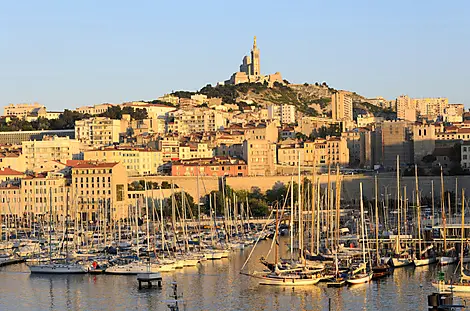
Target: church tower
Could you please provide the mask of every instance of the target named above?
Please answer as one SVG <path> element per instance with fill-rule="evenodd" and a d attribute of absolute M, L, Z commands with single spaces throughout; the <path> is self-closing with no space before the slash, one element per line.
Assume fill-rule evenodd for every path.
<path fill-rule="evenodd" d="M 251 51 L 251 65 L 252 67 L 251 74 L 257 76 L 261 75 L 260 70 L 260 61 L 259 50 L 257 47 L 256 40 L 256 36 L 254 36 L 254 40 L 253 47 Z"/>

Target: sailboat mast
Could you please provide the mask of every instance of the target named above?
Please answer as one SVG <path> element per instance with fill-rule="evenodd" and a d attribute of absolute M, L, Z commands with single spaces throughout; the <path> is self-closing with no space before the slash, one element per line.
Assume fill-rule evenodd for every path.
<path fill-rule="evenodd" d="M 448 251 L 447 250 L 446 230 L 446 224 L 445 205 L 445 196 L 444 191 L 443 174 L 442 165 L 441 167 L 441 210 L 442 224 L 443 228 L 444 252 Z"/>
<path fill-rule="evenodd" d="M 316 174 L 315 157 L 315 153 L 314 156 L 314 160 L 312 180 L 311 191 L 311 234 L 310 253 L 312 254 L 314 253 L 315 231 L 315 214 L 316 206 L 315 201 L 316 203 L 315 197 L 316 199 L 316 184 L 315 186 L 316 178 Z"/>
<path fill-rule="evenodd" d="M 398 215 L 397 226 L 398 238 L 400 241 L 401 229 L 401 221 L 400 212 L 401 206 L 400 201 L 401 203 L 400 196 L 400 177 L 399 179 L 400 174 L 399 169 L 400 171 L 399 164 L 399 155 L 397 155 L 397 162 L 396 166 L 397 172 L 396 176 L 397 190 L 397 202 L 398 206 L 397 217 Z"/>
<path fill-rule="evenodd" d="M 465 232 L 464 223 L 464 218 L 465 218 L 464 214 L 465 210 L 464 206 L 465 202 L 464 193 L 464 188 L 462 188 L 462 198 L 461 217 L 461 247 L 460 258 L 460 262 L 461 276 L 463 273 L 463 263 L 464 247 L 464 243 L 463 245 Z"/>
<path fill-rule="evenodd" d="M 365 228 L 364 213 L 363 200 L 363 196 L 362 181 L 360 184 L 360 200 L 361 218 L 361 227 L 362 243 L 363 261 L 363 263 L 366 263 L 365 246 L 365 233 L 364 226 Z"/>
<path fill-rule="evenodd" d="M 298 222 L 299 240 L 298 244 L 300 253 L 299 254 L 301 260 L 303 260 L 303 230 L 302 199 L 302 194 L 301 196 L 302 191 L 301 170 L 301 159 L 300 150 L 298 153 L 298 212 L 299 218 Z"/>
<path fill-rule="evenodd" d="M 336 206 L 335 225 L 336 245 L 336 249 L 340 248 L 339 247 L 340 233 L 340 198 L 341 184 L 339 172 L 339 167 L 337 164 L 336 169 Z"/>
<path fill-rule="evenodd" d="M 379 232 L 378 225 L 379 221 L 378 210 L 378 194 L 377 179 L 377 175 L 374 176 L 375 186 L 375 227 L 376 247 L 376 257 L 377 265 L 379 262 L 379 257 L 380 259 L 379 252 Z"/>
<path fill-rule="evenodd" d="M 290 194 L 291 211 L 290 220 L 290 250 L 291 260 L 293 260 L 293 246 L 294 248 L 293 239 L 293 235 L 294 227 L 293 223 L 294 219 L 294 209 L 293 184 L 293 177 L 291 177 Z"/>
<path fill-rule="evenodd" d="M 52 223 L 53 219 L 52 210 L 52 190 L 50 187 L 49 191 L 50 197 L 49 203 L 50 207 L 49 214 L 49 259 L 51 265 L 52 263 Z"/>
<path fill-rule="evenodd" d="M 418 176 L 417 166 L 415 163 L 415 181 L 416 199 L 417 211 L 418 231 L 418 243 L 419 251 L 418 260 L 421 256 L 422 247 L 421 242 L 422 244 L 421 237 L 421 218 L 420 199 L 419 191 Z"/>

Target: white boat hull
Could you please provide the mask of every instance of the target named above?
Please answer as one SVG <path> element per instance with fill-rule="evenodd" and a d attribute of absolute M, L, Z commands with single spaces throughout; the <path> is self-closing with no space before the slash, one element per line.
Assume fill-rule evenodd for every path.
<path fill-rule="evenodd" d="M 52 274 L 80 274 L 87 273 L 87 269 L 84 266 L 72 264 L 73 265 L 63 264 L 43 264 L 39 265 L 30 265 L 29 268 L 31 273 Z"/>
<path fill-rule="evenodd" d="M 161 270 L 159 266 L 152 264 L 150 266 L 144 263 L 129 263 L 131 264 L 122 265 L 118 265 L 110 267 L 105 270 L 105 273 L 112 274 L 124 274 L 133 275 L 151 273 L 159 273 Z"/>
<path fill-rule="evenodd" d="M 360 284 L 367 283 L 371 281 L 373 275 L 372 273 L 368 273 L 367 275 L 360 277 L 347 279 L 346 282 L 350 284 Z"/>
<path fill-rule="evenodd" d="M 441 257 L 439 261 L 439 264 L 442 265 L 447 265 L 452 264 L 456 262 L 457 262 L 458 258 L 456 257 Z"/>
<path fill-rule="evenodd" d="M 418 259 L 413 260 L 414 265 L 417 266 L 423 266 L 432 264 L 438 261 L 437 260 L 437 259 L 433 257 L 434 258 Z"/>
<path fill-rule="evenodd" d="M 297 278 L 293 278 L 285 277 L 287 278 L 275 277 L 264 277 L 260 279 L 259 284 L 262 285 L 283 286 L 303 286 L 314 285 L 318 283 L 321 279 L 319 278 L 309 278 L 305 279 Z"/>

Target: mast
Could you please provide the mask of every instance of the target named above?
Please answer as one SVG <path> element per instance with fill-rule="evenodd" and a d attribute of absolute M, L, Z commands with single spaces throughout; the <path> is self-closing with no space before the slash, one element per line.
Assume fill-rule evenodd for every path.
<path fill-rule="evenodd" d="M 400 177 L 399 166 L 399 155 L 397 155 L 397 165 L 396 163 L 397 169 L 396 179 L 397 185 L 397 195 L 398 213 L 397 212 L 398 219 L 397 224 L 398 240 L 400 240 L 401 230 L 401 224 L 400 210 L 401 206 L 400 201 L 401 203 L 400 196 L 400 182 L 399 175 Z"/>
<path fill-rule="evenodd" d="M 375 227 L 376 247 L 376 258 L 377 266 L 379 263 L 379 257 L 380 259 L 379 252 L 379 232 L 378 225 L 379 221 L 378 210 L 378 194 L 377 179 L 377 175 L 374 176 L 375 182 Z"/>
<path fill-rule="evenodd" d="M 293 261 L 293 245 L 294 247 L 293 240 L 293 235 L 294 227 L 293 223 L 294 219 L 294 206 L 293 187 L 293 175 L 291 178 L 291 184 L 290 186 L 291 190 L 290 192 L 291 198 L 290 204 L 291 202 L 290 229 L 290 245 L 291 245 L 290 249 L 291 261 Z"/>
<path fill-rule="evenodd" d="M 465 233 L 464 222 L 464 213 L 465 209 L 464 206 L 465 202 L 464 193 L 464 188 L 462 188 L 462 198 L 461 217 L 461 246 L 460 259 L 460 263 L 461 275 L 463 275 L 463 264 L 464 246 L 464 237 Z"/>
<path fill-rule="evenodd" d="M 440 175 L 441 181 L 441 213 L 443 230 L 444 248 L 444 252 L 448 251 L 447 250 L 446 230 L 446 223 L 445 206 L 445 202 L 444 204 L 445 198 L 444 191 L 443 174 L 442 165 L 441 168 L 441 177 Z"/>
<path fill-rule="evenodd" d="M 310 252 L 313 256 L 314 252 L 315 232 L 315 212 L 316 206 L 315 202 L 316 194 L 316 188 L 315 184 L 316 180 L 316 174 L 315 157 L 315 153 L 314 156 L 314 160 L 312 181 L 311 190 L 311 235 Z M 1 218 L 0 221 L 1 223 Z"/>
<path fill-rule="evenodd" d="M 278 239 L 279 223 L 278 225 L 279 217 L 279 202 L 277 202 L 276 213 L 275 231 L 274 235 L 275 243 L 275 254 L 274 263 L 277 264 L 278 256 Z"/>
<path fill-rule="evenodd" d="M 52 263 L 52 222 L 53 218 L 52 213 L 52 190 L 50 187 L 49 191 L 50 197 L 49 203 L 50 207 L 49 214 L 49 261 L 51 265 Z"/>
<path fill-rule="evenodd" d="M 363 261 L 363 263 L 366 263 L 365 246 L 365 233 L 364 228 L 365 226 L 364 215 L 363 198 L 362 181 L 360 184 L 360 200 L 361 218 L 361 227 L 362 243 Z"/>
<path fill-rule="evenodd" d="M 300 260 L 303 261 L 303 223 L 302 200 L 301 191 L 302 184 L 301 177 L 301 173 L 300 150 L 298 153 L 298 199 L 299 219 L 298 223 L 299 239 L 299 252 Z"/>
<path fill-rule="evenodd" d="M 146 219 L 147 239 L 147 249 L 148 263 L 148 267 L 147 268 L 149 273 L 150 271 L 150 237 L 149 218 L 149 212 L 147 198 L 147 184 L 145 178 L 144 180 L 144 201 L 146 212 Z"/>
<path fill-rule="evenodd" d="M 434 202 L 435 204 L 434 199 L 434 184 L 432 179 L 431 182 L 431 198 L 432 208 L 431 212 L 432 224 L 434 224 Z"/>
<path fill-rule="evenodd" d="M 336 249 L 340 248 L 339 247 L 340 233 L 340 198 L 341 184 L 339 172 L 339 165 L 337 165 L 336 168 L 336 212 L 335 219 L 336 245 Z"/>
<path fill-rule="evenodd" d="M 319 254 L 320 242 L 320 235 L 321 237 L 320 231 L 321 215 L 322 217 L 321 208 L 321 193 L 320 195 L 321 189 L 319 179 L 318 177 L 317 179 L 317 185 L 316 183 L 317 191 L 317 202 L 316 206 L 317 210 L 317 218 L 316 230 L 317 234 L 316 238 L 317 238 L 316 248 L 316 252 L 317 256 Z"/>
<path fill-rule="evenodd" d="M 416 201 L 417 208 L 418 232 L 418 242 L 419 252 L 418 259 L 421 258 L 422 245 L 421 238 L 421 218 L 420 199 L 418 181 L 418 175 L 417 166 L 415 163 L 415 181 Z"/>

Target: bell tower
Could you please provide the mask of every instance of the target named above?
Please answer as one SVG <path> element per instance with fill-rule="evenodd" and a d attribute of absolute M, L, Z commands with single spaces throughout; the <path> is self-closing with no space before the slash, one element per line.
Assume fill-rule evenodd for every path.
<path fill-rule="evenodd" d="M 256 36 L 254 36 L 253 49 L 252 47 L 251 54 L 251 61 L 252 61 L 251 65 L 252 67 L 251 74 L 257 76 L 261 75 L 260 70 L 260 60 L 259 49 L 257 48 L 257 44 L 256 40 L 257 40 Z"/>

